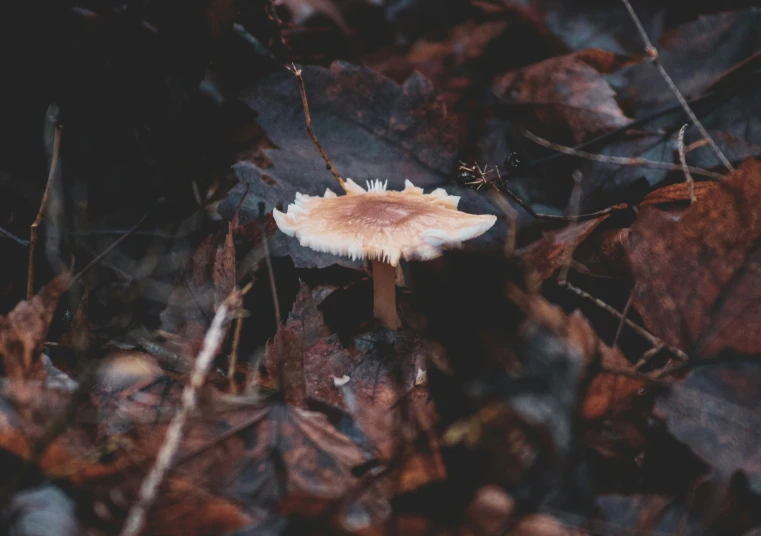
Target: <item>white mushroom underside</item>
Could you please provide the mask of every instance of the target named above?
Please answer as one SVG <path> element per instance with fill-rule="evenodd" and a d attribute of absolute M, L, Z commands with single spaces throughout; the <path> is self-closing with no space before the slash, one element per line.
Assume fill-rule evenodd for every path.
<path fill-rule="evenodd" d="M 429 194 L 406 180 L 404 191 L 386 191 L 386 185 L 378 181 L 368 183 L 367 191 L 349 179 L 346 182 L 347 195 L 339 196 L 328 190 L 323 197 L 309 196 L 297 193 L 295 202 L 289 206 L 286 213 L 274 210 L 273 215 L 280 230 L 298 239 L 301 245 L 319 251 L 360 259 L 382 260 L 396 266 L 401 258 L 427 260 L 440 256 L 443 247 L 461 247 L 463 241 L 479 236 L 495 223 L 496 217 L 492 215 L 473 215 L 457 211 L 458 197 L 449 195 L 441 188 Z"/>

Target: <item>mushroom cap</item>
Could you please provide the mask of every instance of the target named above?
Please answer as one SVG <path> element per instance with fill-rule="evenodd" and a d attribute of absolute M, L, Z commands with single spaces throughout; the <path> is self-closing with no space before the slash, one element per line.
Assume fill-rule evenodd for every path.
<path fill-rule="evenodd" d="M 396 267 L 402 257 L 408 260 L 427 260 L 440 256 L 444 247 L 461 247 L 463 241 L 479 236 L 492 227 L 496 220 L 495 215 L 473 215 L 457 211 L 459 197 L 448 195 L 442 188 L 425 195 L 422 188 L 416 187 L 409 181 L 405 181 L 405 189 L 401 191 L 386 191 L 387 182 L 369 181 L 367 191 L 348 178 L 345 183 L 347 194 L 340 197 L 328 189 L 323 197 L 296 194 L 295 202 L 284 213 L 274 209 L 273 215 L 278 226 L 285 234 L 296 237 L 301 245 L 318 251 L 360 259 L 382 260 Z"/>

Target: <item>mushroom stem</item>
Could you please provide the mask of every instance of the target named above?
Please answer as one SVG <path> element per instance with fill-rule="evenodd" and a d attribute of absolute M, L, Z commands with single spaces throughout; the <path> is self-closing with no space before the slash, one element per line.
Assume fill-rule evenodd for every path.
<path fill-rule="evenodd" d="M 381 260 L 372 260 L 372 273 L 374 288 L 373 309 L 374 317 L 378 319 L 383 327 L 390 329 L 397 329 L 401 326 L 401 322 L 398 316 L 396 306 L 396 271 L 395 267 L 388 263 Z"/>

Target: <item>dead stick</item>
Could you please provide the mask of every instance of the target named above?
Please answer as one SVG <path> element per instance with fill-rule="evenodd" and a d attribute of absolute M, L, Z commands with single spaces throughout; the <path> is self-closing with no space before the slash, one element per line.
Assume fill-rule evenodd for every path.
<path fill-rule="evenodd" d="M 234 290 L 220 306 L 205 337 L 203 346 L 195 362 L 189 382 L 183 389 L 181 407 L 170 423 L 166 433 L 166 437 L 159 451 L 153 466 L 141 485 L 138 500 L 131 507 L 120 536 L 137 536 L 143 528 L 148 511 L 153 504 L 158 493 L 158 489 L 165 477 L 179 448 L 187 420 L 197 406 L 197 392 L 202 387 L 209 369 L 224 337 L 224 326 L 240 305 L 240 291 Z"/>
<path fill-rule="evenodd" d="M 616 348 L 623 329 L 624 323 L 627 317 L 628 313 L 633 301 L 634 292 L 630 292 L 629 296 L 622 312 L 618 327 L 613 341 L 611 346 Z"/>
<path fill-rule="evenodd" d="M 25 247 L 29 247 L 29 242 L 18 237 L 12 233 L 1 227 L 0 228 L 0 235 L 4 236 L 8 238 Z"/>
<path fill-rule="evenodd" d="M 322 147 L 312 128 L 311 121 L 311 117 L 307 100 L 306 91 L 301 69 L 296 69 L 295 65 L 287 69 L 294 74 L 298 80 L 306 122 L 306 129 L 309 135 L 326 164 L 327 169 L 331 172 L 343 190 L 346 191 L 345 183 L 337 170 Z"/>
<path fill-rule="evenodd" d="M 660 347 L 665 348 L 684 361 L 689 361 L 689 356 L 679 349 L 671 345 L 667 345 L 660 339 L 642 327 L 627 318 L 623 317 L 622 313 L 606 303 L 583 290 L 567 282 L 561 285 L 579 296 L 589 300 L 618 318 L 623 320 L 630 328 L 649 342 L 654 347 Z"/>
<path fill-rule="evenodd" d="M 686 159 L 684 143 L 684 135 L 686 130 L 689 125 L 685 124 L 680 128 L 678 135 L 678 151 L 682 168 L 683 169 L 688 186 L 690 204 L 695 203 L 694 181 L 692 176 L 686 163 Z"/>
<path fill-rule="evenodd" d="M 618 157 L 591 153 L 554 143 L 539 137 L 525 129 L 523 132 L 524 137 L 544 147 L 566 154 L 571 155 L 590 160 L 611 164 L 650 167 L 675 171 L 681 171 L 682 167 L 671 163 L 654 161 L 638 157 Z M 693 174 L 704 176 L 717 180 L 723 180 L 724 176 L 720 174 L 699 168 L 691 167 L 687 167 Z"/>
<path fill-rule="evenodd" d="M 629 0 L 622 0 L 640 35 L 645 44 L 645 52 L 649 58 L 651 58 L 662 77 L 666 82 L 688 116 L 694 125 L 698 128 L 702 135 L 709 143 L 719 159 L 729 172 L 733 172 L 734 168 L 716 144 L 692 110 L 686 100 L 665 69 L 660 61 L 658 52 L 651 42 Z"/>
<path fill-rule="evenodd" d="M 59 156 L 62 128 L 56 125 L 55 130 L 50 170 L 38 213 L 30 228 L 29 253 L 29 257 L 27 279 L 27 299 L 31 299 L 34 294 L 35 264 L 35 252 L 37 243 L 38 229 L 44 216 L 57 167 Z"/>
<path fill-rule="evenodd" d="M 237 394 L 238 390 L 235 380 L 235 372 L 237 365 L 237 361 L 239 349 L 239 344 L 242 331 L 243 318 L 239 316 L 235 321 L 235 325 L 231 352 L 227 376 L 231 394 Z"/>

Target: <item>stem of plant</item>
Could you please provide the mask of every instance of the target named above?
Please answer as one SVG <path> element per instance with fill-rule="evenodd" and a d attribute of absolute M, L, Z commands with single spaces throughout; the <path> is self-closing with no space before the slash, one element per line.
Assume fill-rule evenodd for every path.
<path fill-rule="evenodd" d="M 51 161 L 51 165 L 45 190 L 41 201 L 39 210 L 35 219 L 30 228 L 29 253 L 29 257 L 27 279 L 27 299 L 29 299 L 34 295 L 35 277 L 35 253 L 39 226 L 44 216 L 54 178 L 56 172 L 59 156 L 62 128 L 58 126 L 55 131 Z"/>

